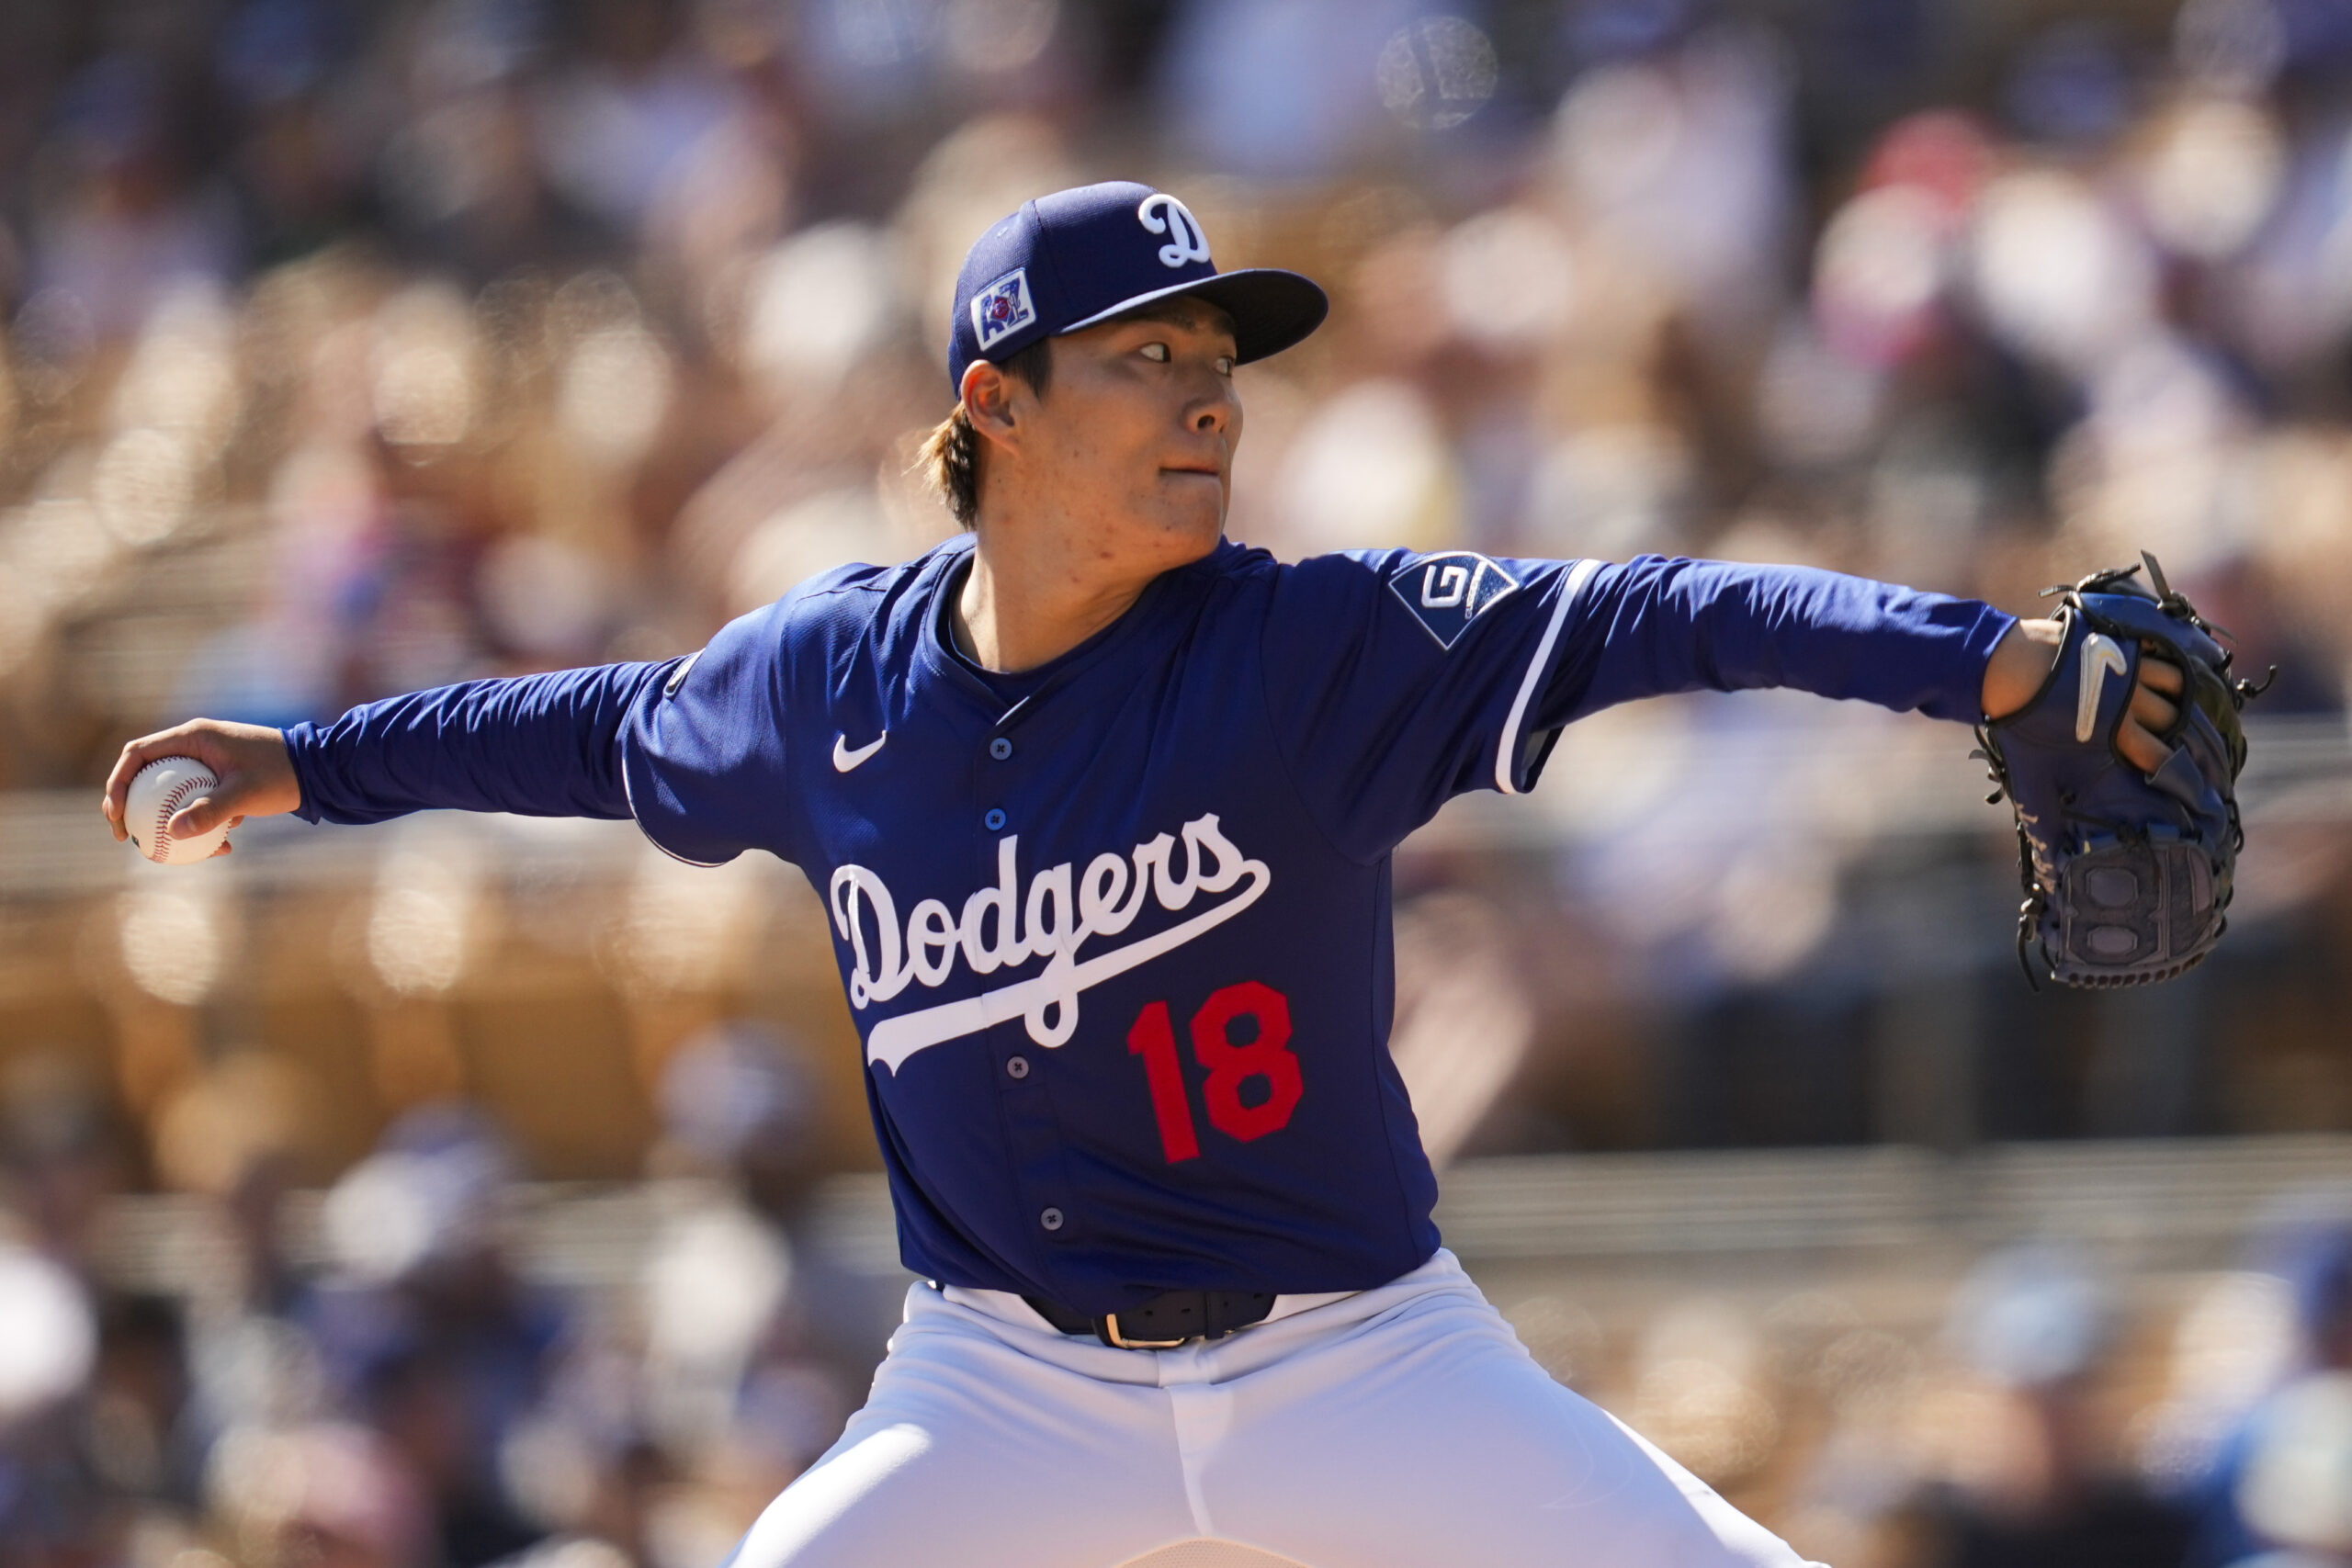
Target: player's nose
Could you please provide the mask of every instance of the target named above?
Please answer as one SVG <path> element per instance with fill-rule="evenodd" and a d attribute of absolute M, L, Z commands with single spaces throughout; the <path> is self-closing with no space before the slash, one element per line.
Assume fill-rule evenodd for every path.
<path fill-rule="evenodd" d="M 1239 407 L 1228 378 L 1219 375 L 1213 378 L 1188 406 L 1187 427 L 1199 434 L 1230 434 L 1238 424 Z"/>

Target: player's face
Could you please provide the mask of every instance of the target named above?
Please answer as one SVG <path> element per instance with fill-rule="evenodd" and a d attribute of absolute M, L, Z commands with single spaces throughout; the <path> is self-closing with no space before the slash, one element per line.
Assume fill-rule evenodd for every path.
<path fill-rule="evenodd" d="M 1073 513 L 1097 522 L 1105 547 L 1165 567 L 1196 558 L 1215 547 L 1222 533 L 1242 413 L 1233 383 L 1235 338 L 1226 312 L 1203 301 L 1178 299 L 1146 320 L 1120 320 L 1056 339 L 1049 394 L 1039 404 L 1041 444 L 1054 468 L 1054 483 Z"/>

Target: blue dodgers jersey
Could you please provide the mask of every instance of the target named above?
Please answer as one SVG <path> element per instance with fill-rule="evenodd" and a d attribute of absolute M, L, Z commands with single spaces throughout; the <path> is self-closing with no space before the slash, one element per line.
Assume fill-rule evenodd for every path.
<path fill-rule="evenodd" d="M 866 1061 L 866 1084 L 910 1269 L 940 1281 L 1049 1296 L 1096 1314 L 1177 1286 L 1316 1292 L 1367 1288 L 1410 1269 L 1435 1249 L 1435 1182 L 1388 1045 L 1393 998 L 1390 852 L 1451 796 L 1470 788 L 1528 789 L 1560 727 L 1578 713 L 1645 691 L 1782 683 L 1973 718 L 1975 682 L 2008 618 L 1982 605 L 1820 574 L 1646 560 L 1625 567 L 1394 552 L 1329 556 L 1291 567 L 1233 543 L 1157 580 L 1121 620 L 1062 660 L 1010 706 L 942 641 L 941 609 L 973 546 L 967 536 L 904 566 L 836 570 L 728 627 L 692 662 L 643 685 L 617 737 L 628 808 L 658 845 L 698 863 L 761 847 L 802 866 L 823 898 Z"/>

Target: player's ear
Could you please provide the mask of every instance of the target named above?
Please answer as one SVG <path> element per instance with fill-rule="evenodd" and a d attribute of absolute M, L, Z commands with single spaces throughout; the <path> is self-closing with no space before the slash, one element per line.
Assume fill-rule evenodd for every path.
<path fill-rule="evenodd" d="M 961 386 L 962 399 L 967 416 L 977 433 L 1002 446 L 1016 445 L 1024 411 L 1022 395 L 1027 389 L 989 361 L 975 361 L 966 368 Z"/>

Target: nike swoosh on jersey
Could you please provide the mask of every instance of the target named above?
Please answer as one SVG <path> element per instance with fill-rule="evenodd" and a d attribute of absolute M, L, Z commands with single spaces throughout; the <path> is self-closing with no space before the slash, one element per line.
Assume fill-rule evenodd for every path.
<path fill-rule="evenodd" d="M 861 765 L 881 749 L 887 740 L 888 733 L 887 728 L 870 743 L 854 750 L 847 746 L 845 734 L 838 734 L 832 755 L 832 763 L 838 773 L 846 774 Z"/>
<path fill-rule="evenodd" d="M 2081 653 L 2076 732 L 2077 743 L 2088 743 L 2094 737 L 2106 676 L 2110 671 L 2119 676 L 2127 673 L 2128 662 L 2120 646 L 2109 637 L 2095 632 L 2086 636 Z"/>

